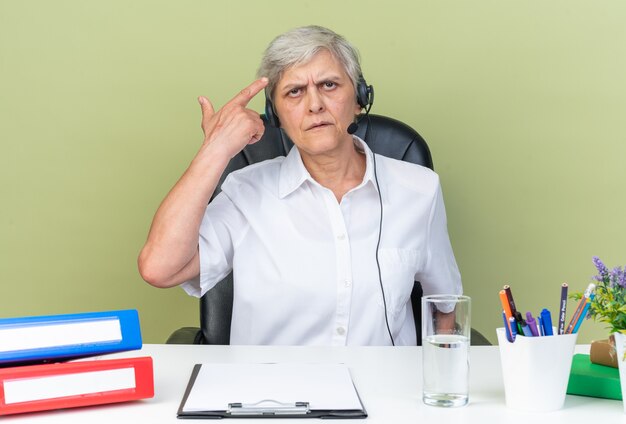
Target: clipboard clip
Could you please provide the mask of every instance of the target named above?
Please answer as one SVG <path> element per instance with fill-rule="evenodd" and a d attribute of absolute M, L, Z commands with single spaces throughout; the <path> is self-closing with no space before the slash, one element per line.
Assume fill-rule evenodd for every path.
<path fill-rule="evenodd" d="M 250 416 L 259 415 L 283 415 L 287 414 L 292 415 L 305 415 L 311 412 L 310 411 L 309 402 L 303 402 L 285 403 L 270 399 L 266 399 L 255 403 L 228 403 L 229 408 L 227 412 L 231 415 L 236 416 L 242 416 L 246 415 Z"/>

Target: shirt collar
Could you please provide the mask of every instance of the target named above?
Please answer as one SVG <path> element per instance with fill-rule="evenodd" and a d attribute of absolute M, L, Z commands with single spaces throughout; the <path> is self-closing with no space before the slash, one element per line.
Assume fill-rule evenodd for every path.
<path fill-rule="evenodd" d="M 318 184 L 312 177 L 304 165 L 297 146 L 294 146 L 289 153 L 281 165 L 279 181 L 279 189 L 278 193 L 280 198 L 284 198 L 293 192 L 302 185 L 305 181 L 309 181 L 315 184 Z M 363 151 L 366 157 L 366 169 L 363 180 L 356 189 L 361 187 L 370 182 L 376 190 L 373 166 L 373 153 L 364 141 L 354 134 L 352 139 L 359 149 Z"/>

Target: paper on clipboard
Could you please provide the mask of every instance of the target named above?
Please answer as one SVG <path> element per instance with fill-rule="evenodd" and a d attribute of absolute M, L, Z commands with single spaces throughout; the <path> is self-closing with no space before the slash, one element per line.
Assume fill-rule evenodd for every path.
<path fill-rule="evenodd" d="M 311 410 L 359 410 L 363 409 L 346 364 L 293 364 L 289 363 L 273 364 L 202 364 L 192 387 L 182 408 L 182 412 L 221 411 L 228 410 L 230 403 L 254 404 L 266 400 L 286 403 L 308 402 Z"/>

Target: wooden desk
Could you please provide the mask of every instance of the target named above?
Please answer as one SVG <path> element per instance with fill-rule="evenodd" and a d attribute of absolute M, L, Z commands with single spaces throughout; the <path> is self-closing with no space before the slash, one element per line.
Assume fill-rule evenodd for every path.
<path fill-rule="evenodd" d="M 421 347 L 294 347 L 169 345 L 145 345 L 141 351 L 112 355 L 117 357 L 148 355 L 154 358 L 155 395 L 153 399 L 129 403 L 2 417 L 2 423 L 76 423 L 87 424 L 110 423 L 180 423 L 185 421 L 176 419 L 176 412 L 194 364 L 206 362 L 299 362 L 346 363 L 350 369 L 357 388 L 369 415 L 367 420 L 352 420 L 363 424 L 386 423 L 442 424 L 455 423 L 518 423 L 522 424 L 561 423 L 626 422 L 621 402 L 568 395 L 563 409 L 552 413 L 523 413 L 505 408 L 498 347 L 471 346 L 470 404 L 464 407 L 452 409 L 429 407 L 423 404 L 421 398 Z M 311 420 L 277 419 L 270 422 L 293 423 L 311 422 Z M 240 423 L 245 422 L 266 423 L 269 420 L 237 419 L 227 422 Z M 577 347 L 577 353 L 588 353 L 589 345 Z"/>

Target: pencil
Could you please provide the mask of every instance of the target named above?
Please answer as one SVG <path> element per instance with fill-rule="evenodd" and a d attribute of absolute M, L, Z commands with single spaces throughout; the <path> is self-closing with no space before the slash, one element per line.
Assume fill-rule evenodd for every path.
<path fill-rule="evenodd" d="M 499 295 L 503 310 L 505 314 L 507 322 L 509 321 L 511 317 L 513 317 L 510 306 L 505 290 L 499 290 Z M 509 323 L 509 334 L 513 334 L 511 329 Z"/>
<path fill-rule="evenodd" d="M 583 296 L 579 301 L 570 321 L 565 331 L 565 334 L 569 334 L 571 333 L 579 318 L 586 303 L 587 299 Z"/>
<path fill-rule="evenodd" d="M 563 282 L 561 289 L 561 298 L 559 308 L 560 313 L 559 314 L 559 319 L 558 334 L 564 334 L 565 322 L 567 304 L 568 284 Z"/>
<path fill-rule="evenodd" d="M 566 334 L 570 334 L 573 333 L 574 329 L 582 314 L 586 304 L 591 295 L 595 289 L 595 284 L 591 283 L 587 288 L 584 293 L 579 302 L 572 318 L 565 331 Z"/>
<path fill-rule="evenodd" d="M 512 294 L 511 289 L 509 285 L 504 285 L 503 289 L 506 293 L 512 316 L 515 316 L 516 311 L 517 312 L 514 300 Z"/>

